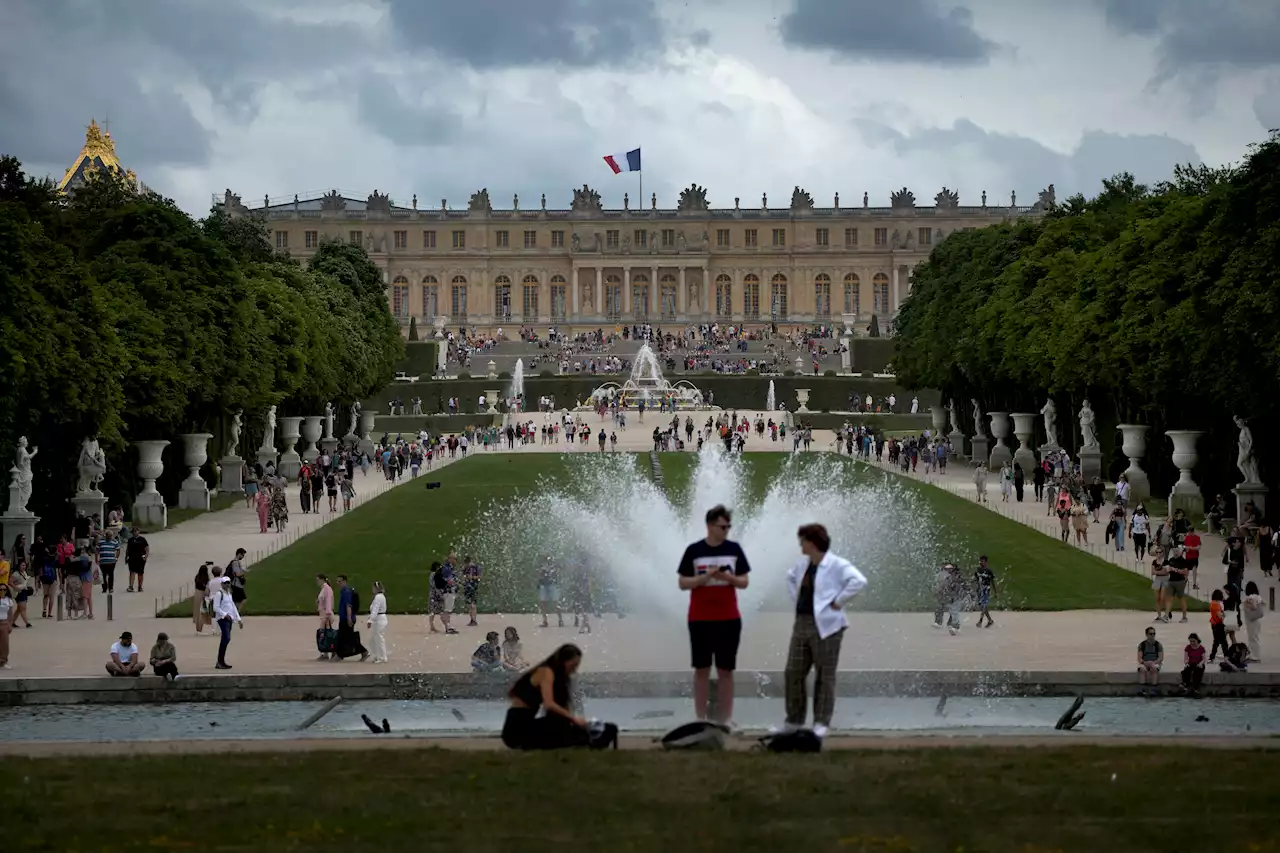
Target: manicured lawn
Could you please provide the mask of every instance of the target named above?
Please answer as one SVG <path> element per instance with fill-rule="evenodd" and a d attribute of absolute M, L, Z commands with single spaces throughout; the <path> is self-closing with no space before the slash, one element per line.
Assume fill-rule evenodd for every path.
<path fill-rule="evenodd" d="M 1165 745 L 1155 748 L 1070 747 L 1029 749 L 991 747 L 832 751 L 819 756 L 636 751 L 566 754 L 520 754 L 435 749 L 115 758 L 8 759 L 7 808 L 21 817 L 6 833 L 7 850 L 330 851 L 349 853 L 436 850 L 495 851 L 855 851 L 1025 853 L 1032 851 L 1192 851 L 1221 849 L 1280 850 L 1280 830 L 1272 814 L 1280 788 L 1280 751 L 1225 752 Z M 1214 771 L 1224 762 L 1240 772 Z"/>
<path fill-rule="evenodd" d="M 246 614 L 304 614 L 313 611 L 315 573 L 347 574 L 366 597 L 370 582 L 381 579 L 396 594 L 389 596 L 393 612 L 425 612 L 428 566 L 490 523 L 480 513 L 496 509 L 501 517 L 521 519 L 530 513 L 521 502 L 548 488 L 571 493 L 588 481 L 595 454 L 481 454 L 393 490 L 253 566 Z M 905 489 L 918 513 L 891 523 L 920 527 L 933 545 L 927 560 L 906 547 L 891 550 L 884 564 L 866 568 L 877 580 L 855 603 L 859 609 L 896 611 L 932 609 L 931 577 L 937 560 L 950 559 L 971 567 L 980 553 L 987 553 L 1001 583 L 999 608 L 1046 610 L 1101 608 L 1147 608 L 1150 586 L 1144 579 L 940 490 L 824 453 L 796 458 L 792 466 L 829 465 L 850 488 Z M 521 613 L 533 608 L 534 557 L 478 553 L 486 572 L 482 602 L 486 610 Z M 742 459 L 745 500 L 757 500 L 777 480 L 789 456 L 758 452 Z M 661 459 L 667 493 L 678 504 L 688 501 L 694 454 L 662 454 Z M 641 453 L 622 461 L 649 476 L 649 457 Z M 172 615 L 188 616 L 184 602 Z M 900 535 L 892 528 L 882 531 L 885 537 Z M 438 489 L 425 489 L 426 482 L 440 482 Z M 556 554 L 556 544 L 548 543 L 546 553 Z M 785 601 L 769 601 L 767 606 L 785 606 Z"/>
<path fill-rule="evenodd" d="M 172 528 L 184 522 L 205 514 L 204 510 L 184 509 L 170 506 L 167 513 L 168 528 Z M 231 507 L 243 501 L 243 495 L 216 493 L 210 496 L 210 512 L 220 511 Z M 145 525 L 139 525 L 143 532 L 150 533 L 157 531 Z"/>

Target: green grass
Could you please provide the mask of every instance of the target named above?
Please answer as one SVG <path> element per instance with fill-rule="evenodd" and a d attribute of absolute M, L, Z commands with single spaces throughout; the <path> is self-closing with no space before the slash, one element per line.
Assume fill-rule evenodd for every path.
<path fill-rule="evenodd" d="M 207 513 L 203 510 L 170 507 L 167 512 L 167 525 L 170 529 L 182 523 Z M 210 512 L 220 511 L 231 507 L 243 501 L 243 495 L 219 493 L 215 493 L 210 496 Z M 159 528 L 151 528 L 144 524 L 139 526 L 144 533 L 155 533 Z"/>
<path fill-rule="evenodd" d="M 574 466 L 587 462 L 583 454 L 564 456 L 549 454 L 481 454 L 423 477 L 424 484 L 404 484 L 253 566 L 245 613 L 259 615 L 311 613 L 315 573 L 347 574 L 362 592 L 376 579 L 397 592 L 391 598 L 393 612 L 425 612 L 428 568 L 432 560 L 441 559 L 475 529 L 479 512 L 496 500 L 519 511 L 518 496 L 534 494 L 544 483 L 571 492 L 575 487 Z M 880 482 L 911 491 L 931 512 L 935 524 L 929 532 L 942 558 L 973 567 L 980 552 L 988 555 L 1001 585 L 997 606 L 1003 609 L 1052 610 L 1103 608 L 1146 609 L 1150 601 L 1149 583 L 1141 577 L 982 508 L 950 493 L 839 457 L 815 454 L 798 457 L 794 465 L 838 461 L 850 483 Z M 881 580 L 855 601 L 857 609 L 899 611 L 933 609 L 930 580 L 936 567 L 903 554 L 904 565 L 881 566 Z M 480 554 L 486 569 L 484 606 L 503 613 L 530 610 L 531 566 L 505 566 Z M 789 457 L 784 453 L 748 454 L 742 461 L 750 494 L 761 497 Z M 695 458 L 693 454 L 661 454 L 666 490 L 678 504 L 686 501 Z M 186 603 L 165 610 L 165 615 L 188 616 Z M 641 471 L 650 471 L 647 454 L 633 455 Z M 430 480 L 440 481 L 441 488 L 428 490 L 423 485 Z"/>
<path fill-rule="evenodd" d="M 1226 849 L 1272 853 L 1280 849 L 1280 830 L 1274 818 L 1280 750 L 1225 753 L 1166 744 L 1158 748 L 1082 747 L 1025 748 L 995 747 L 836 750 L 817 756 L 639 751 L 521 754 L 412 748 L 369 752 L 232 753 L 205 757 L 178 755 L 119 758 L 6 759 L 8 813 L 21 816 L 6 837 L 6 849 L 77 851 L 341 851 L 345 853 L 446 850 L 540 853 L 544 851 L 849 851 L 853 853 L 1028 853 L 1056 851 L 1190 851 Z M 1239 772 L 1214 772 L 1214 765 L 1243 761 Z"/>

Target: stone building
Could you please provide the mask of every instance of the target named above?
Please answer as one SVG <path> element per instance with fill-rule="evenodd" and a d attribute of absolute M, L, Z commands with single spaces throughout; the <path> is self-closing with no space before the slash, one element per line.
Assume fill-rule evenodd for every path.
<path fill-rule="evenodd" d="M 139 182 L 134 172 L 123 167 L 117 157 L 114 142 L 109 131 L 99 127 L 95 119 L 92 119 L 86 130 L 85 142 L 75 160 L 58 183 L 59 190 L 65 193 L 72 193 L 87 182 L 95 173 L 112 172 L 125 178 L 129 185 L 141 191 L 146 191 L 146 187 Z"/>
<path fill-rule="evenodd" d="M 528 208 L 516 196 L 509 209 L 494 209 L 486 189 L 475 192 L 464 209 L 419 207 L 416 194 L 407 207 L 376 191 L 365 199 L 347 198 L 335 190 L 321 196 L 278 203 L 268 198 L 251 211 L 231 191 L 216 201 L 234 215 L 263 214 L 275 249 L 305 259 L 324 240 L 339 239 L 363 245 L 384 274 L 390 307 L 405 326 L 415 316 L 420 325 L 443 321 L 451 325 L 587 328 L 637 322 L 660 324 L 709 322 L 797 326 L 835 321 L 865 325 L 874 314 L 887 329 L 911 287 L 911 271 L 950 233 L 1038 213 L 1054 202 L 1051 186 L 1033 207 L 997 205 L 961 206 L 957 193 L 944 187 L 929 206 L 920 206 L 907 188 L 892 194 L 889 207 L 871 207 L 866 193 L 855 207 L 842 206 L 838 193 L 831 207 L 817 207 L 809 194 L 797 186 L 787 207 L 770 206 L 766 196 L 754 205 L 710 206 L 706 189 L 695 184 L 681 192 L 676 208 L 659 208 L 655 194 L 644 206 L 603 209 L 598 193 L 585 185 L 573 191 L 569 209 L 549 208 L 545 196 Z"/>

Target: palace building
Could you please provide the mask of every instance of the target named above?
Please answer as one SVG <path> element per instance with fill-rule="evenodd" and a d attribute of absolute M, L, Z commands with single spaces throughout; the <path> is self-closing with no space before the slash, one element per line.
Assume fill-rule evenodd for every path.
<path fill-rule="evenodd" d="M 545 193 L 537 206 L 523 209 L 517 196 L 509 209 L 494 209 L 487 190 L 474 192 L 465 209 L 451 209 L 443 199 L 438 209 L 419 209 L 417 195 L 407 207 L 376 191 L 364 199 L 347 198 L 335 190 L 317 197 L 279 202 L 266 197 L 261 207 L 249 209 L 230 191 L 214 202 L 232 215 L 263 215 L 274 249 L 305 259 L 324 241 L 337 239 L 364 246 L 384 274 L 391 311 L 406 325 L 413 316 L 421 324 L 587 328 L 626 323 L 676 324 L 710 322 L 799 326 L 838 320 L 865 325 L 873 315 L 887 328 L 910 290 L 912 270 L 949 234 L 1025 216 L 1036 216 L 1053 204 L 1053 187 L 1044 190 L 1034 206 L 998 205 L 962 206 L 957 193 L 944 187 L 929 206 L 919 206 L 908 188 L 892 194 L 889 207 L 872 207 L 865 192 L 860 205 L 820 207 L 798 186 L 786 207 L 770 207 L 766 196 L 756 206 L 710 207 L 706 189 L 695 184 L 681 192 L 676 208 L 658 208 L 656 193 L 644 207 L 602 208 L 599 193 L 586 186 L 573 191 L 569 209 L 548 208 Z"/>
<path fill-rule="evenodd" d="M 96 120 L 92 119 L 86 130 L 85 141 L 75 161 L 66 171 L 58 184 L 59 190 L 69 194 L 84 185 L 94 174 L 110 172 L 125 178 L 129 185 L 141 191 L 146 191 L 146 187 L 139 182 L 134 172 L 123 167 L 116 155 L 114 142 L 109 131 L 99 127 Z"/>

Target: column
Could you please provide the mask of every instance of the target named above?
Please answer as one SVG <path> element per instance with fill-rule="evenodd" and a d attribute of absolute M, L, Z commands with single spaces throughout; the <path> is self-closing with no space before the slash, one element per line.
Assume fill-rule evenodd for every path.
<path fill-rule="evenodd" d="M 688 310 L 686 288 L 686 267 L 682 264 L 679 268 L 678 279 L 678 285 L 676 305 L 677 316 L 682 320 L 687 319 L 686 315 Z"/>
<path fill-rule="evenodd" d="M 891 309 L 890 316 L 896 316 L 899 304 L 899 265 L 895 262 L 893 267 L 890 299 L 891 301 Z"/>
<path fill-rule="evenodd" d="M 603 278 L 602 267 L 595 267 L 595 283 L 592 285 L 595 289 L 595 308 L 597 315 L 603 317 L 605 314 L 603 287 Z"/>
<path fill-rule="evenodd" d="M 572 271 L 572 318 L 576 320 L 580 317 L 579 274 L 579 268 L 575 266 Z"/>
<path fill-rule="evenodd" d="M 700 268 L 702 277 L 701 284 L 702 292 L 701 309 L 703 316 L 709 316 L 712 312 L 714 294 L 713 296 L 712 285 L 709 274 L 709 268 L 705 265 Z"/>
<path fill-rule="evenodd" d="M 659 280 L 659 266 L 655 266 L 651 267 L 648 311 L 652 322 L 655 314 L 657 315 L 657 322 L 660 323 L 661 313 L 661 286 Z"/>
<path fill-rule="evenodd" d="M 630 271 L 629 267 L 624 266 L 623 271 L 623 276 L 622 303 L 621 314 L 624 323 L 630 322 L 632 297 L 631 286 Z"/>

